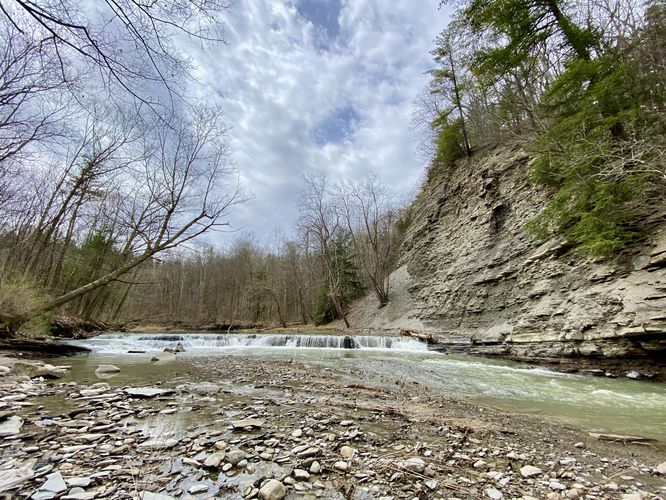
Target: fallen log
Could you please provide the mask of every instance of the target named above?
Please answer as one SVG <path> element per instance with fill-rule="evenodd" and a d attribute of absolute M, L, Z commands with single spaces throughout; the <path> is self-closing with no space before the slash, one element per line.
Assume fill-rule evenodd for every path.
<path fill-rule="evenodd" d="M 620 435 L 615 434 L 593 433 L 589 433 L 590 436 L 596 439 L 603 441 L 617 442 L 624 443 L 634 443 L 639 444 L 652 443 L 658 441 L 655 439 L 642 437 L 638 436 Z"/>
<path fill-rule="evenodd" d="M 428 334 L 407 329 L 401 329 L 400 334 L 404 336 L 408 336 L 413 337 L 431 344 L 433 340 L 432 334 Z"/>

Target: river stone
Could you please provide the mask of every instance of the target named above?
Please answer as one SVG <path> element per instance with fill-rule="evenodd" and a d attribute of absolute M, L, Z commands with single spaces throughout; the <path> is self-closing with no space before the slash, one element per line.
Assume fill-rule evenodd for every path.
<path fill-rule="evenodd" d="M 90 485 L 91 481 L 91 478 L 87 477 L 78 476 L 76 477 L 68 478 L 65 480 L 68 486 L 71 487 L 82 487 L 84 488 Z"/>
<path fill-rule="evenodd" d="M 640 373 L 636 371 L 630 371 L 625 374 L 626 378 L 637 380 L 641 379 L 642 377 Z"/>
<path fill-rule="evenodd" d="M 258 419 L 248 418 L 250 419 L 234 420 L 231 423 L 234 429 L 243 429 L 247 427 L 261 428 L 264 424 L 264 420 Z"/>
<path fill-rule="evenodd" d="M 95 373 L 103 374 L 107 374 L 120 372 L 120 368 L 114 365 L 107 364 L 103 364 L 98 366 L 98 367 L 95 371 Z"/>
<path fill-rule="evenodd" d="M 18 486 L 24 482 L 30 479 L 34 476 L 34 470 L 29 467 L 19 467 L 0 471 L 0 492 L 8 491 Z"/>
<path fill-rule="evenodd" d="M 494 500 L 499 500 L 503 499 L 503 493 L 493 487 L 489 487 L 484 490 L 485 495 L 491 499 Z"/>
<path fill-rule="evenodd" d="M 208 456 L 204 461 L 204 466 L 208 467 L 215 468 L 219 467 L 222 462 L 224 461 L 225 457 L 225 453 L 221 452 L 217 452 Z M 185 463 L 185 460 L 182 461 Z"/>
<path fill-rule="evenodd" d="M 162 352 L 160 353 L 156 353 L 156 354 L 152 356 L 151 361 L 154 362 L 168 362 L 175 361 L 176 357 L 175 353 L 171 352 Z"/>
<path fill-rule="evenodd" d="M 291 436 L 295 438 L 299 438 L 302 436 L 303 432 L 301 429 L 295 429 L 291 434 Z"/>
<path fill-rule="evenodd" d="M 666 475 L 666 462 L 662 462 L 656 467 L 656 471 L 660 474 L 662 475 Z"/>
<path fill-rule="evenodd" d="M 138 498 L 141 500 L 175 500 L 175 498 L 171 496 L 163 494 L 146 491 L 138 492 Z"/>
<path fill-rule="evenodd" d="M 310 478 L 310 474 L 305 470 L 301 469 L 294 469 L 293 474 L 294 478 L 299 481 L 306 481 Z"/>
<path fill-rule="evenodd" d="M 25 361 L 16 361 L 12 367 L 12 372 L 17 375 L 23 375 L 32 378 L 42 377 L 45 378 L 59 378 L 66 373 L 67 369 L 63 367 L 58 367 L 48 364 L 41 364 Z"/>
<path fill-rule="evenodd" d="M 318 474 L 321 470 L 321 466 L 319 462 L 318 461 L 314 461 L 310 466 L 310 467 L 309 471 L 314 474 Z"/>
<path fill-rule="evenodd" d="M 543 474 L 543 472 L 540 468 L 529 465 L 526 465 L 520 469 L 520 472 L 523 477 L 528 478 L 534 477 Z"/>
<path fill-rule="evenodd" d="M 21 417 L 15 415 L 10 417 L 6 420 L 0 424 L 0 437 L 5 437 L 18 435 L 21 431 L 24 421 Z"/>
<path fill-rule="evenodd" d="M 403 469 L 418 473 L 422 473 L 425 469 L 426 465 L 424 461 L 420 458 L 416 457 L 412 457 L 408 459 L 400 462 L 399 466 Z"/>
<path fill-rule="evenodd" d="M 343 472 L 348 470 L 348 463 L 345 461 L 336 461 L 333 465 L 334 468 Z"/>
<path fill-rule="evenodd" d="M 59 471 L 46 476 L 47 481 L 30 497 L 35 500 L 45 500 L 53 498 L 59 493 L 67 490 L 67 486 Z"/>
<path fill-rule="evenodd" d="M 205 484 L 195 484 L 188 489 L 188 493 L 193 494 L 201 493 L 208 490 L 209 486 Z"/>
<path fill-rule="evenodd" d="M 0 365 L 0 376 L 4 376 L 8 375 L 11 371 L 11 369 L 10 368 L 6 366 Z"/>
<path fill-rule="evenodd" d="M 69 491 L 67 495 L 60 497 L 61 500 L 91 500 L 98 497 L 98 493 L 94 492 L 85 492 L 84 488 L 77 487 Z"/>
<path fill-rule="evenodd" d="M 286 489 L 284 485 L 279 481 L 275 479 L 269 479 L 260 489 L 258 495 L 260 499 L 265 500 L 282 500 L 286 495 Z"/>
<path fill-rule="evenodd" d="M 173 394 L 174 390 L 156 388 L 154 387 L 129 387 L 124 389 L 125 394 L 135 397 L 148 398 L 152 398 L 158 396 Z"/>
<path fill-rule="evenodd" d="M 349 459 L 353 458 L 355 452 L 354 448 L 345 445 L 340 448 L 339 452 L 341 457 L 346 458 L 344 459 Z"/>
<path fill-rule="evenodd" d="M 234 449 L 230 451 L 226 454 L 225 461 L 229 463 L 233 466 L 237 465 L 246 457 L 246 453 L 239 449 Z"/>

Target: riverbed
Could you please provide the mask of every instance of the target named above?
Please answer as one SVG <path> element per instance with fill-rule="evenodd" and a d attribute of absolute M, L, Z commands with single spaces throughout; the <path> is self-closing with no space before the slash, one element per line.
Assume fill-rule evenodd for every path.
<path fill-rule="evenodd" d="M 472 401 L 517 413 L 539 416 L 557 422 L 576 426 L 586 431 L 607 433 L 636 434 L 666 442 L 666 384 L 564 373 L 522 364 L 464 355 L 445 355 L 429 350 L 426 343 L 413 338 L 399 337 L 361 336 L 349 337 L 354 348 L 343 348 L 345 336 L 319 334 L 303 335 L 288 334 L 268 335 L 240 334 L 224 335 L 175 332 L 168 334 L 107 334 L 75 343 L 93 349 L 93 355 L 59 360 L 64 363 L 73 363 L 72 380 L 93 382 L 95 365 L 106 363 L 125 367 L 119 375 L 118 383 L 147 376 L 144 362 L 154 353 L 181 345 L 187 350 L 177 355 L 184 360 L 206 356 L 234 356 L 270 362 L 288 359 L 297 360 L 313 365 L 313 369 L 329 368 L 353 373 L 357 381 L 380 380 L 387 384 L 419 384 L 437 395 L 465 397 Z M 161 366 L 152 366 L 157 377 L 163 376 Z M 131 350 L 144 352 L 128 354 Z"/>
<path fill-rule="evenodd" d="M 58 380 L 7 376 L 0 380 L 0 411 L 4 428 L 0 450 L 0 491 L 37 499 L 139 498 L 150 500 L 222 498 L 241 499 L 331 499 L 559 498 L 659 498 L 666 493 L 666 449 L 663 436 L 664 394 L 662 384 L 593 378 L 470 357 L 441 355 L 417 340 L 392 337 L 281 336 L 139 335 L 112 334 L 78 342 L 94 349 L 90 354 L 48 361 L 69 367 Z M 591 431 L 628 433 L 653 440 L 617 443 L 599 440 Z"/>

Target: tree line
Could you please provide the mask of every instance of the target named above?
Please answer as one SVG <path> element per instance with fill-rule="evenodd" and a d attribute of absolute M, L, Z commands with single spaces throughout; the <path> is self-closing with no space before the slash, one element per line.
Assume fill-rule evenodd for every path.
<path fill-rule="evenodd" d="M 666 8 L 661 1 L 638 2 L 631 0 L 463 0 L 455 3 L 451 22 L 438 36 L 432 53 L 435 65 L 428 90 L 418 101 L 415 123 L 426 131 L 426 145 L 432 159 L 428 175 L 430 179 L 449 175 L 457 160 L 482 147 L 518 140 L 537 157 L 531 168 L 532 180 L 552 191 L 551 201 L 543 212 L 528 225 L 533 235 L 543 240 L 557 234 L 564 235 L 575 248 L 591 255 L 609 258 L 642 237 L 650 226 L 662 218 L 666 192 Z"/>
<path fill-rule="evenodd" d="M 229 5 L 219 0 L 152 2 L 125 0 L 88 4 L 67 0 L 51 3 L 11 0 L 0 5 L 0 330 L 13 332 L 29 321 L 48 322 L 51 315 L 59 312 L 89 320 L 176 322 L 211 324 L 247 322 L 326 322 L 345 318 L 349 304 L 368 290 L 376 295 L 380 308 L 389 301 L 389 275 L 396 261 L 405 213 L 376 175 L 358 183 L 342 182 L 334 185 L 323 174 L 306 174 L 299 202 L 300 217 L 289 238 L 282 234 L 270 247 L 250 237 L 239 238 L 226 252 L 201 243 L 200 236 L 226 227 L 232 207 L 247 200 L 240 188 L 228 141 L 228 126 L 218 105 L 200 99 L 192 63 L 182 51 L 189 46 L 202 50 L 224 43 L 223 17 Z"/>
<path fill-rule="evenodd" d="M 324 324 L 337 319 L 347 322 L 346 314 L 351 303 L 367 293 L 373 293 L 380 308 L 389 302 L 390 274 L 397 262 L 398 250 L 408 223 L 408 213 L 376 176 L 371 175 L 359 182 L 344 181 L 334 184 L 322 173 L 309 173 L 303 177 L 299 200 L 299 219 L 289 233 L 276 231 L 270 242 L 260 242 L 252 234 L 238 238 L 224 251 L 209 245 L 187 254 L 151 263 L 140 268 L 134 279 L 140 284 L 118 284 L 117 299 L 125 301 L 121 314 L 113 319 L 117 321 L 190 325 L 223 328 L 240 325 L 273 324 Z"/>

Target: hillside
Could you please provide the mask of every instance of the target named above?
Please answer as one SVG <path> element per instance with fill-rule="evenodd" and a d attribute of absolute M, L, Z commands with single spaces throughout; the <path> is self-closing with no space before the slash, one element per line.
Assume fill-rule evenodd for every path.
<path fill-rule="evenodd" d="M 560 239 L 539 244 L 526 231 L 525 224 L 543 209 L 548 196 L 544 189 L 529 182 L 530 155 L 517 146 L 499 148 L 481 153 L 458 163 L 444 175 L 440 174 L 425 185 L 412 207 L 413 218 L 401 251 L 399 267 L 391 276 L 390 304 L 379 310 L 373 297 L 367 297 L 357 304 L 350 316 L 353 325 L 362 328 L 395 330 L 403 328 L 432 333 L 438 342 L 454 350 L 460 349 L 474 353 L 532 358 L 585 357 L 622 358 L 634 357 L 657 362 L 663 361 L 666 347 L 666 225 L 655 225 L 647 241 L 610 261 L 594 260 L 574 252 Z"/>

